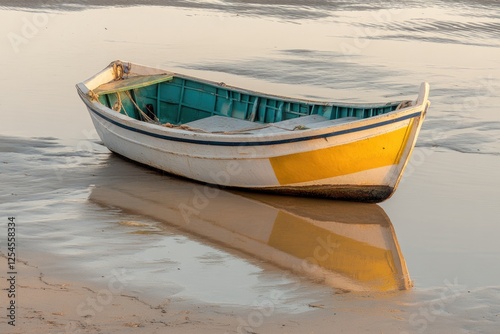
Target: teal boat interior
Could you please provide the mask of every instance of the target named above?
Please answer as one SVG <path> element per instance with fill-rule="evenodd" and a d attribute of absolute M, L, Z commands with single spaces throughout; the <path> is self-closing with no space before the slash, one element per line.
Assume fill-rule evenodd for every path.
<path fill-rule="evenodd" d="M 221 117 L 261 124 L 275 123 L 305 117 L 315 122 L 337 120 L 350 120 L 367 118 L 387 113 L 400 108 L 406 101 L 392 102 L 384 104 L 342 104 L 302 100 L 264 94 L 233 87 L 220 83 L 198 80 L 189 77 L 165 74 L 160 75 L 134 76 L 104 84 L 94 89 L 93 93 L 100 103 L 114 110 L 137 120 L 166 125 L 178 126 L 191 123 L 214 116 L 220 121 Z"/>

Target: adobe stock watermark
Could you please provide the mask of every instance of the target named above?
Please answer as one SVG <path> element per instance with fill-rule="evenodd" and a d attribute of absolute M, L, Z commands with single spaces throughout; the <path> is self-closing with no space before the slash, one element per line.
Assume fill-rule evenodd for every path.
<path fill-rule="evenodd" d="M 183 218 L 185 224 L 189 224 L 192 215 L 196 216 L 209 205 L 211 199 L 213 199 L 219 195 L 222 185 L 230 183 L 231 178 L 241 173 L 242 169 L 240 165 L 237 161 L 229 161 L 224 168 L 216 172 L 208 172 L 212 182 L 203 186 L 193 186 L 193 196 L 188 204 L 184 203 L 179 204 L 178 208 Z"/>
<path fill-rule="evenodd" d="M 51 17 L 55 16 L 55 12 L 26 12 L 26 15 L 31 14 L 29 17 L 25 16 L 20 20 L 19 28 L 15 31 L 8 32 L 6 36 L 10 43 L 14 53 L 18 54 L 21 50 L 22 47 L 24 47 L 37 36 L 40 34 L 42 29 L 47 28 Z M 64 5 L 64 1 L 60 0 L 56 0 L 50 5 L 54 7 L 60 5 Z"/>
<path fill-rule="evenodd" d="M 453 112 L 461 112 L 470 113 L 475 111 L 480 108 L 482 103 L 493 97 L 500 97 L 500 81 L 491 74 L 489 76 L 481 78 L 477 81 L 475 87 L 471 90 L 475 93 L 470 96 L 464 98 L 458 103 L 453 103 Z"/>
<path fill-rule="evenodd" d="M 84 318 L 85 320 L 79 322 L 71 321 L 66 325 L 64 333 L 67 334 L 76 334 L 81 333 L 81 327 L 92 323 L 92 317 L 103 311 L 105 307 L 111 304 L 116 296 L 122 293 L 122 292 L 126 287 L 131 278 L 125 269 L 121 269 L 120 271 L 116 270 L 111 271 L 112 276 L 108 281 L 106 288 L 101 289 L 96 292 L 94 296 L 89 296 L 76 307 L 76 314 L 80 317 Z"/>
<path fill-rule="evenodd" d="M 458 100 L 451 105 L 451 111 L 452 111 L 462 117 L 470 116 L 476 111 L 481 108 L 482 105 L 489 100 L 500 95 L 500 80 L 491 75 L 478 79 L 470 90 L 473 94 Z M 420 147 L 416 146 L 414 150 L 401 180 L 401 184 L 420 166 L 426 161 L 428 157 L 435 153 L 435 150 L 428 146 Z M 427 137 L 428 137 L 433 146 L 439 147 L 441 142 L 448 139 L 451 133 L 438 128 L 429 130 Z M 476 152 L 468 152 L 472 154 Z"/>
<path fill-rule="evenodd" d="M 362 50 L 367 48 L 371 43 L 371 39 L 376 36 L 376 32 L 374 28 L 369 27 L 365 27 L 359 28 L 353 27 L 353 33 L 352 38 L 350 42 L 341 42 L 339 46 L 342 53 L 346 57 L 351 55 L 360 53 Z M 398 15 L 401 10 L 397 9 L 381 9 L 383 10 L 369 12 L 372 19 L 378 23 L 386 25 L 388 22 L 392 22 L 394 17 Z"/>
<path fill-rule="evenodd" d="M 209 205 L 210 201 L 218 196 L 222 188 L 226 185 L 230 185 L 233 178 L 242 174 L 244 170 L 240 162 L 236 160 L 230 160 L 225 163 L 224 167 L 217 171 L 210 171 L 209 174 L 211 181 L 202 187 L 198 186 L 193 187 L 193 196 L 189 202 L 179 204 L 178 208 L 183 218 L 185 224 L 189 224 L 192 215 L 196 216 Z M 255 159 L 258 153 L 255 147 L 243 145 L 237 147 L 236 151 L 238 156 L 242 156 L 245 159 Z"/>
<path fill-rule="evenodd" d="M 452 283 L 447 279 L 444 280 L 444 287 L 442 288 L 438 298 L 426 303 L 426 305 L 419 307 L 417 311 L 413 312 L 410 316 L 408 320 L 411 327 L 414 328 L 416 333 L 423 333 L 428 329 L 429 325 L 437 320 L 437 318 L 446 314 L 446 306 L 452 304 L 460 296 L 465 292 L 465 287 L 460 285 L 456 277 Z M 406 330 L 399 334 L 410 334 Z"/>
<path fill-rule="evenodd" d="M 324 236 L 315 238 L 316 245 L 309 256 L 301 260 L 291 268 L 293 272 L 299 273 L 311 278 L 326 278 L 321 276 L 321 263 L 328 262 L 330 258 L 334 257 L 334 253 L 341 245 L 332 238 L 332 233 Z M 245 318 L 238 316 L 238 326 L 236 330 L 238 334 L 254 333 L 260 327 L 264 324 L 265 320 L 273 315 L 276 309 L 278 302 L 283 298 L 284 292 L 277 290 L 272 290 L 267 297 L 261 297 L 256 300 L 253 305 L 256 309 L 252 310 Z M 297 281 L 290 287 L 292 291 L 301 287 L 301 281 Z M 286 279 L 288 275 L 285 273 L 281 279 Z"/>
<path fill-rule="evenodd" d="M 327 262 L 329 258 L 334 256 L 335 251 L 340 247 L 340 244 L 332 239 L 332 234 L 328 234 L 325 238 L 317 237 L 316 240 L 317 244 L 312 253 L 312 256 L 305 258 L 301 263 L 302 268 L 305 273 L 311 275 L 318 271 L 321 262 L 322 263 Z"/>
<path fill-rule="evenodd" d="M 19 31 L 15 32 L 12 31 L 7 34 L 7 38 L 9 41 L 14 53 L 19 54 L 21 50 L 21 48 L 25 46 L 38 35 L 43 28 L 46 28 L 50 20 L 50 18 L 53 14 L 39 12 L 37 13 L 32 13 L 30 17 L 26 17 L 26 16 L 21 19 Z"/>
<path fill-rule="evenodd" d="M 237 317 L 238 322 L 238 326 L 236 330 L 237 334 L 241 334 L 254 333 L 254 329 L 255 330 L 263 325 L 266 318 L 270 317 L 274 314 L 277 302 L 282 298 L 283 292 L 276 290 L 272 290 L 268 297 L 260 297 L 255 301 L 253 306 L 255 309 L 250 312 L 245 319 L 240 316 Z"/>

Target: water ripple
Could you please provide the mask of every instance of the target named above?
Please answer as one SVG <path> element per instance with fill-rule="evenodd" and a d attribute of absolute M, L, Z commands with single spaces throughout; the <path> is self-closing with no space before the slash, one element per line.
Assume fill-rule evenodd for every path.
<path fill-rule="evenodd" d="M 489 21 L 483 22 L 469 21 L 465 22 L 442 20 L 427 18 L 423 19 L 416 19 L 408 21 L 400 22 L 368 23 L 361 23 L 361 25 L 368 29 L 376 28 L 389 33 L 373 36 L 366 36 L 369 38 L 376 39 L 418 40 L 439 43 L 447 43 L 495 47 L 500 47 L 500 43 L 498 37 L 500 34 L 500 21 Z"/>

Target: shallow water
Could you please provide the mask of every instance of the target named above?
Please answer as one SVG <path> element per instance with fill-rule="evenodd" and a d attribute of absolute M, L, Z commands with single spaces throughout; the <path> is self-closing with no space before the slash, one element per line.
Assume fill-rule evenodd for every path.
<path fill-rule="evenodd" d="M 292 274 L 287 268 L 181 227 L 178 220 L 146 214 L 131 203 L 105 203 L 93 200 L 98 188 L 124 192 L 119 186 L 133 181 L 140 190 L 158 178 L 173 195 L 199 186 L 131 164 L 112 155 L 102 147 L 74 86 L 117 58 L 196 75 L 256 90 L 300 97 L 358 102 L 415 98 L 420 81 L 430 81 L 432 104 L 410 165 L 395 196 L 380 205 L 394 229 L 415 288 L 398 302 L 431 298 L 449 282 L 457 282 L 466 290 L 496 293 L 500 278 L 498 208 L 500 153 L 500 65 L 500 14 L 497 1 L 427 1 L 389 1 L 373 4 L 356 1 L 312 1 L 305 5 L 297 1 L 176 1 L 167 6 L 158 1 L 99 2 L 51 1 L 2 2 L 0 13 L 2 71 L 0 111 L 0 155 L 0 211 L 17 217 L 22 226 L 19 232 L 19 256 L 33 256 L 54 273 L 98 281 L 110 275 L 110 268 L 124 268 L 134 279 L 129 289 L 160 299 L 170 297 L 192 298 L 207 302 L 250 305 L 273 288 L 283 293 L 278 305 L 289 311 L 303 311 L 308 302 L 331 296 L 331 287 L 308 280 L 307 273 Z M 452 318 L 477 305 L 462 295 L 462 301 L 449 310 Z M 241 199 L 239 207 L 249 218 L 256 212 L 246 196 L 223 192 Z M 259 204 L 276 211 L 279 205 Z M 161 283 L 162 293 L 156 293 Z"/>

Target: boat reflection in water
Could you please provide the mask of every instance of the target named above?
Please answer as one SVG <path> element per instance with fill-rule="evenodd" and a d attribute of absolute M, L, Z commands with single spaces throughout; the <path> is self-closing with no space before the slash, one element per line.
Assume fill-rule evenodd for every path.
<path fill-rule="evenodd" d="M 337 288 L 352 291 L 387 291 L 409 289 L 411 283 L 405 262 L 400 250 L 392 224 L 382 208 L 374 204 L 339 202 L 328 200 L 269 195 L 243 192 L 231 192 L 184 180 L 162 176 L 121 161 L 118 167 L 135 168 L 139 177 L 116 177 L 120 170 L 116 168 L 112 178 L 92 189 L 90 200 L 101 205 L 118 207 L 129 212 L 147 216 L 177 227 L 187 232 L 209 240 L 223 247 L 237 250 Z"/>

